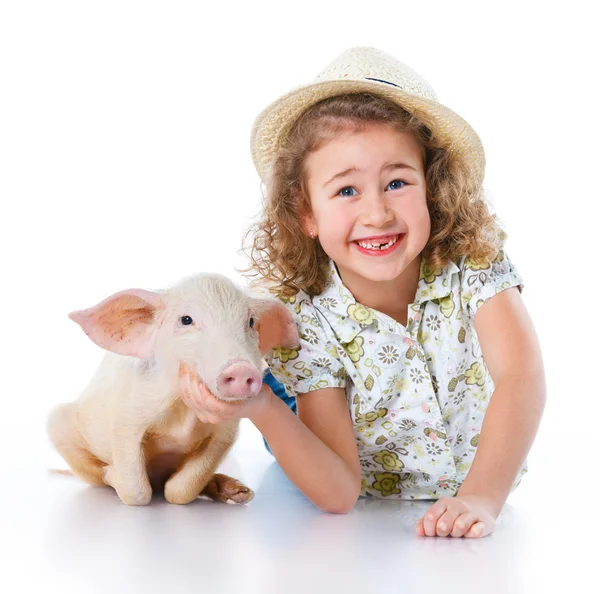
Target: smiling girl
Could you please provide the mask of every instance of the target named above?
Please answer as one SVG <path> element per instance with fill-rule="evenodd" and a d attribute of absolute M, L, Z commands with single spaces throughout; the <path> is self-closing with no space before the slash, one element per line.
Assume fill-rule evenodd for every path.
<path fill-rule="evenodd" d="M 282 469 L 304 494 L 323 511 L 350 512 L 359 496 L 436 501 L 414 528 L 420 536 L 480 537 L 490 533 L 509 493 L 527 470 L 526 457 L 538 428 L 545 401 L 545 379 L 538 340 L 520 294 L 524 282 L 503 248 L 506 236 L 487 207 L 482 190 L 485 160 L 479 137 L 462 118 L 440 103 L 429 83 L 401 62 L 373 48 L 357 47 L 343 53 L 309 85 L 298 88 L 274 102 L 259 115 L 252 130 L 252 158 L 268 190 L 261 219 L 254 228 L 251 271 L 286 304 L 297 325 L 301 344 L 295 349 L 275 348 L 266 359 L 271 367 L 263 390 L 253 402 L 233 405 L 219 402 L 194 378 L 183 377 L 182 383 L 202 419 L 250 418 L 264 436 Z"/>

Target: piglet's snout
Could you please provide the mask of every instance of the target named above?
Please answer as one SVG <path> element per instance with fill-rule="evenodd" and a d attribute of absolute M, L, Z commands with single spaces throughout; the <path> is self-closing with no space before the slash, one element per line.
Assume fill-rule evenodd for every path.
<path fill-rule="evenodd" d="M 247 363 L 241 362 L 236 362 L 229 366 L 221 373 L 217 379 L 217 386 L 219 393 L 222 397 L 241 399 L 251 398 L 259 393 L 262 383 L 260 374 L 256 368 Z"/>

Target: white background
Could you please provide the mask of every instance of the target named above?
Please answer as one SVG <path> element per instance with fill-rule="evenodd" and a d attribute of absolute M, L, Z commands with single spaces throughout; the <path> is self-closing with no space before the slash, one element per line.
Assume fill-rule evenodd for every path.
<path fill-rule="evenodd" d="M 250 127 L 258 112 L 282 93 L 309 81 L 347 47 L 372 45 L 404 61 L 432 84 L 440 101 L 464 117 L 481 136 L 488 160 L 484 187 L 509 232 L 507 252 L 525 279 L 524 298 L 542 345 L 547 375 L 548 399 L 542 426 L 529 458 L 531 469 L 520 487 L 541 498 L 589 497 L 568 511 L 573 525 L 583 529 L 597 515 L 599 382 L 598 377 L 598 164 L 599 117 L 597 24 L 586 2 L 268 2 L 209 4 L 202 2 L 65 1 L 31 2 L 14 0 L 0 3 L 0 135 L 1 361 L 0 468 L 3 478 L 42 471 L 45 466 L 63 463 L 49 448 L 44 423 L 51 406 L 77 397 L 103 355 L 66 313 L 93 305 L 115 291 L 131 287 L 162 288 L 195 271 L 218 271 L 244 283 L 233 267 L 247 264 L 239 252 L 243 232 L 260 209 L 261 187 L 249 153 Z M 260 448 L 259 434 L 244 420 L 244 433 L 250 448 Z M 549 524 L 561 512 L 548 512 Z"/>

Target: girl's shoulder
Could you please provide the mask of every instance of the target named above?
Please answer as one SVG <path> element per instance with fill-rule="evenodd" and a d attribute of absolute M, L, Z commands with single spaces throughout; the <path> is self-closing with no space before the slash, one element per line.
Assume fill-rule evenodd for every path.
<path fill-rule="evenodd" d="M 295 396 L 299 393 L 304 393 L 327 387 L 345 387 L 346 375 L 343 365 L 339 359 L 337 347 L 323 325 L 312 297 L 301 290 L 293 296 L 289 297 L 280 296 L 279 300 L 286 306 L 296 324 L 298 331 L 298 345 L 293 348 L 274 348 L 265 358 L 275 378 L 285 386 L 287 394 Z"/>
<path fill-rule="evenodd" d="M 517 287 L 521 293 L 524 286 L 524 281 L 516 266 L 509 257 L 503 245 L 494 260 L 476 260 L 469 256 L 464 256 L 458 259 L 456 263 L 458 267 L 459 283 L 462 304 L 472 316 L 486 300 L 511 287 Z"/>
<path fill-rule="evenodd" d="M 277 297 L 286 307 L 294 319 L 297 325 L 306 324 L 309 322 L 308 318 L 315 317 L 315 308 L 313 302 L 312 297 L 300 289 L 294 296 L 284 296 L 280 295 Z"/>
<path fill-rule="evenodd" d="M 301 290 L 294 295 L 289 297 L 279 296 L 278 298 L 284 305 L 291 315 L 301 338 L 308 338 L 313 344 L 320 343 L 324 344 L 331 342 L 331 329 L 324 318 L 322 308 L 316 303 L 321 295 L 312 296 Z"/>

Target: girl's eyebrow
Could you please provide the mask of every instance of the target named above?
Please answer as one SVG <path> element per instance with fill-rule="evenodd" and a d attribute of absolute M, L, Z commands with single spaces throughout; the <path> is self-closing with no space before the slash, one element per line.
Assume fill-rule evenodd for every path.
<path fill-rule="evenodd" d="M 409 169 L 417 172 L 417 169 L 405 163 L 398 162 L 389 164 L 387 163 L 382 167 L 382 171 L 390 169 Z M 323 185 L 323 188 L 332 182 L 337 179 L 343 177 L 349 173 L 356 171 L 363 171 L 359 168 L 355 167 L 352 167 L 341 172 L 336 174 Z"/>

